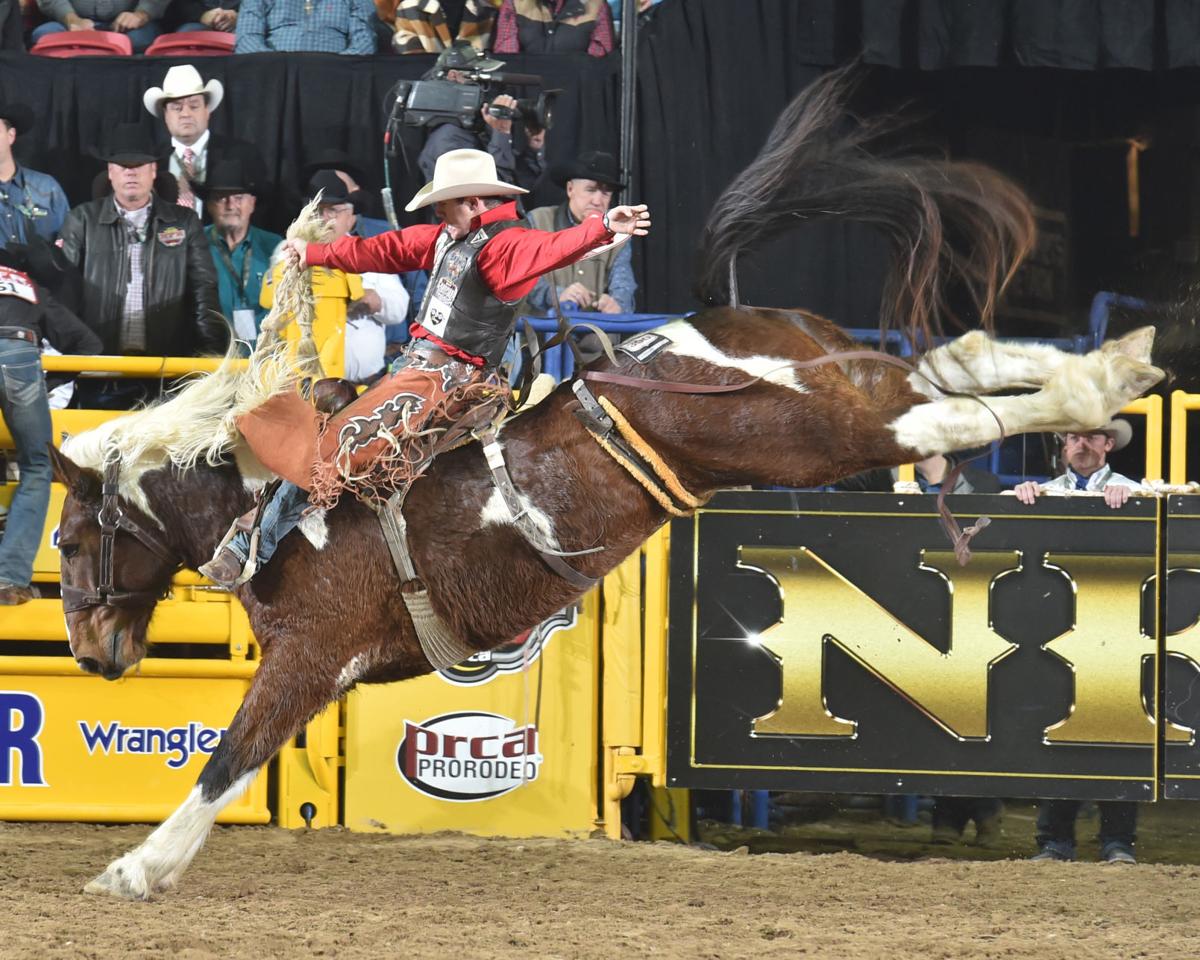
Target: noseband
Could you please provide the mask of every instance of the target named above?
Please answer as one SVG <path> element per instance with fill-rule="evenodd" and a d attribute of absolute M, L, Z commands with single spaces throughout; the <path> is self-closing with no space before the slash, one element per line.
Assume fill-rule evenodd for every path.
<path fill-rule="evenodd" d="M 115 588 L 113 582 L 116 536 L 122 530 L 132 535 L 138 542 L 176 569 L 181 565 L 179 558 L 157 535 L 122 510 L 118 497 L 119 457 L 110 455 L 105 461 L 102 488 L 102 503 L 97 518 L 100 528 L 99 575 L 91 592 L 83 588 L 62 584 L 61 591 L 64 612 L 75 612 L 99 606 L 128 606 L 157 602 L 165 596 L 164 591 L 120 591 Z"/>

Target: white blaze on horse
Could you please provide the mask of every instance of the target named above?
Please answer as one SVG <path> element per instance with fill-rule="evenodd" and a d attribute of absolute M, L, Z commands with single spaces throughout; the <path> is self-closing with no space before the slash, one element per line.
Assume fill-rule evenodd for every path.
<path fill-rule="evenodd" d="M 565 383 L 539 405 L 503 425 L 499 440 L 520 501 L 536 515 L 539 550 L 515 523 L 478 444 L 443 453 L 412 488 L 405 505 L 412 560 L 440 622 L 465 650 L 485 650 L 508 641 L 570 603 L 676 513 L 692 509 L 723 487 L 750 484 L 808 487 L 856 473 L 991 442 L 1004 432 L 1092 429 L 1162 378 L 1148 357 L 1154 331 L 1143 330 L 1082 357 L 1048 348 L 1005 345 L 975 332 L 925 354 L 918 369 L 949 390 L 982 393 L 1029 390 L 984 401 L 943 395 L 920 375 L 856 356 L 814 364 L 821 357 L 859 348 L 830 321 L 799 311 L 717 307 L 658 330 L 640 346 L 593 365 L 579 386 Z M 230 411 L 254 400 L 245 377 L 226 369 L 187 387 L 173 399 L 71 439 L 54 459 L 57 476 L 69 489 L 59 530 L 70 648 L 83 669 L 111 678 L 119 677 L 146 654 L 146 626 L 176 567 L 195 568 L 209 558 L 233 518 L 249 509 L 265 476 L 232 427 Z M 185 803 L 144 842 L 87 885 L 89 891 L 142 899 L 172 888 L 197 853 L 218 813 L 310 718 L 356 683 L 400 680 L 430 671 L 378 519 L 368 507 L 346 498 L 326 514 L 322 549 L 300 536 L 285 539 L 268 565 L 238 591 L 263 654 L 246 698 Z M 811 88 L 785 113 L 761 157 L 717 206 L 707 247 L 707 279 L 722 278 L 742 239 L 766 230 L 762 207 L 782 183 L 792 215 L 832 211 L 885 224 L 898 249 L 897 272 L 889 290 L 900 323 L 917 332 L 934 328 L 947 267 L 970 285 L 985 320 L 1007 277 L 1032 240 L 1032 220 L 1021 192 L 990 170 L 940 161 L 869 158 L 859 134 L 838 132 L 844 78 L 836 75 Z M 940 240 L 943 215 L 972 230 L 973 250 L 949 259 Z"/>

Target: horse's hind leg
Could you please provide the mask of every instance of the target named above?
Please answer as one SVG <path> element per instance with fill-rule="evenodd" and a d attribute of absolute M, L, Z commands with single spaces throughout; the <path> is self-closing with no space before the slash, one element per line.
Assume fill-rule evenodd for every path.
<path fill-rule="evenodd" d="M 313 716 L 340 693 L 335 676 L 300 679 L 286 657 L 266 658 L 255 676 L 251 689 L 185 802 L 138 847 L 111 863 L 106 871 L 85 886 L 85 892 L 109 894 L 130 899 L 149 899 L 152 895 L 172 888 L 204 843 L 218 814 L 247 788 L 258 770 Z"/>
<path fill-rule="evenodd" d="M 999 439 L 1002 425 L 1005 434 L 1045 431 L 1089 430 L 1103 425 L 1111 416 L 1163 378 L 1162 371 L 1120 349 L 1101 349 L 1084 356 L 1063 355 L 1059 368 L 1041 389 L 1028 395 L 988 397 L 981 401 L 967 398 L 946 398 L 916 405 L 892 420 L 889 426 L 898 443 L 912 453 L 914 459 L 978 446 Z"/>
<path fill-rule="evenodd" d="M 997 391 L 1023 388 L 1036 389 L 1049 381 L 1062 367 L 1065 360 L 1073 355 L 1046 344 L 1014 344 L 993 340 L 981 331 L 974 331 L 934 349 L 924 356 L 918 366 L 919 374 L 909 375 L 909 384 L 920 393 L 935 400 L 943 396 L 934 384 L 953 392 L 985 394 Z M 1117 340 L 1107 341 L 1096 353 L 1107 355 L 1121 355 L 1148 364 L 1155 333 L 1153 326 L 1136 329 Z"/>

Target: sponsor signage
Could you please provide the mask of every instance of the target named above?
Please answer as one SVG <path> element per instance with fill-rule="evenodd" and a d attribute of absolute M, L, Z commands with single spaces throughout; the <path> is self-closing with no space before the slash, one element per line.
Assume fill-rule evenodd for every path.
<path fill-rule="evenodd" d="M 1164 797 L 1169 798 L 1200 799 L 1200 745 L 1197 741 L 1197 732 L 1200 728 L 1200 620 L 1200 496 L 1173 496 L 1167 500 L 1167 568 L 1164 638 L 1165 659 L 1164 670 L 1164 710 L 1167 722 L 1164 726 Z"/>
<path fill-rule="evenodd" d="M 594 590 L 576 607 L 551 616 L 524 638 L 453 668 L 395 684 L 357 686 L 346 697 L 345 716 L 344 823 L 351 830 L 402 833 L 453 830 L 480 835 L 586 837 L 595 829 L 599 788 L 595 750 L 599 739 L 598 636 L 598 597 Z"/>
<path fill-rule="evenodd" d="M 456 802 L 467 802 L 493 799 L 536 780 L 543 758 L 539 753 L 537 728 L 532 725 L 519 726 L 509 717 L 482 711 L 462 711 L 433 717 L 418 723 L 404 720 L 404 737 L 397 752 L 396 765 L 402 777 L 415 789 L 428 796 Z"/>
<path fill-rule="evenodd" d="M 674 786 L 1154 800 L 1161 736 L 1183 764 L 1184 752 L 1200 783 L 1200 756 L 1191 727 L 1158 721 L 1155 696 L 1161 643 L 1158 626 L 1158 500 L 1137 499 L 1115 512 L 1097 498 L 1047 499 L 1026 508 L 1009 496 L 947 498 L 964 526 L 986 513 L 993 521 L 972 543 L 973 558 L 967 567 L 958 566 L 935 513 L 933 495 L 728 493 L 672 529 L 668 721 L 668 780 Z M 1179 637 L 1168 638 L 1168 661 L 1179 660 L 1177 701 L 1198 681 L 1199 644 L 1193 662 L 1181 660 Z M 1188 611 L 1179 610 L 1173 629 L 1196 632 L 1200 601 L 1192 600 Z M 1182 584 L 1200 574 L 1170 572 Z M 1200 560 L 1200 527 L 1193 551 Z"/>
<path fill-rule="evenodd" d="M 79 673 L 73 662 L 64 657 L 63 675 L 5 676 L 0 694 L 0 819 L 129 821 L 162 819 L 187 796 L 209 756 L 215 751 L 248 686 L 245 679 L 149 677 L 135 675 L 114 683 Z M 222 822 L 264 823 L 269 820 L 265 776 L 261 776 L 221 817 Z"/>

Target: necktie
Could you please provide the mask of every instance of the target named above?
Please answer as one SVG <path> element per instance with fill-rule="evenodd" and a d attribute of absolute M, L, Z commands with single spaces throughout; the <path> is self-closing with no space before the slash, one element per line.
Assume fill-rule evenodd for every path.
<path fill-rule="evenodd" d="M 191 181 L 195 174 L 195 152 L 189 147 L 185 147 L 181 156 L 182 175 L 179 179 L 179 190 L 178 205 L 194 210 L 196 205 L 196 198 L 191 187 Z"/>

